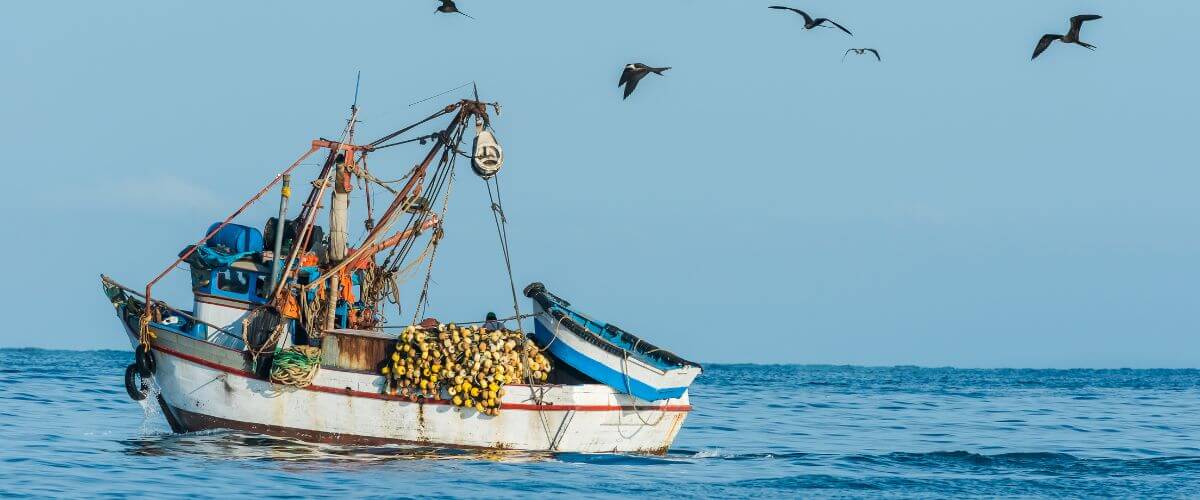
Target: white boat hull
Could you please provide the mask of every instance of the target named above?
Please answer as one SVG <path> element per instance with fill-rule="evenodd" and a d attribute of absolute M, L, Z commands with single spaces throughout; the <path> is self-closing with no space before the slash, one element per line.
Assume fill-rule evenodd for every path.
<path fill-rule="evenodd" d="M 666 453 L 691 409 L 686 393 L 681 398 L 653 403 L 638 400 L 600 384 L 577 385 L 507 386 L 499 416 L 487 416 L 440 401 L 415 402 L 382 393 L 383 377 L 372 374 L 321 368 L 311 386 L 301 389 L 276 385 L 247 372 L 242 352 L 161 329 L 152 345 L 158 368 L 154 378 L 172 426 L 183 432 L 225 427 L 324 442 L 369 443 L 403 443 L 460 447 L 546 451 Z"/>

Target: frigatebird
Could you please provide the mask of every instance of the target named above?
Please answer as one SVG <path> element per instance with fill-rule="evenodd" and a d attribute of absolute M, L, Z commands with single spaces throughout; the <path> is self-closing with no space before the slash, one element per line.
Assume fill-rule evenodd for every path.
<path fill-rule="evenodd" d="M 632 63 L 625 66 L 619 81 L 618 86 L 624 85 L 624 95 L 623 99 L 627 98 L 634 90 L 640 80 L 650 73 L 654 73 L 660 75 L 665 71 L 671 69 L 670 67 L 651 67 L 641 63 Z"/>
<path fill-rule="evenodd" d="M 768 8 L 772 9 L 789 10 L 803 16 L 805 22 L 804 29 L 812 29 L 818 26 L 822 26 L 824 22 L 828 22 L 839 29 L 852 36 L 854 35 L 849 30 L 832 20 L 827 18 L 812 18 L 810 15 L 803 11 L 798 9 L 782 6 L 771 6 Z"/>
<path fill-rule="evenodd" d="M 858 55 L 862 55 L 866 52 L 871 52 L 876 57 L 878 61 L 882 61 L 879 53 L 876 49 L 872 48 L 860 48 L 856 49 L 854 48 L 850 48 L 844 53 L 842 61 L 844 61 L 847 55 L 852 52 L 856 53 Z"/>
<path fill-rule="evenodd" d="M 1095 50 L 1095 46 L 1081 41 L 1079 38 L 1079 33 L 1083 22 L 1100 19 L 1103 17 L 1099 15 L 1089 14 L 1085 15 L 1077 15 L 1070 18 L 1070 28 L 1066 35 L 1052 34 L 1046 34 L 1041 37 L 1036 46 L 1032 56 L 1031 60 L 1035 59 L 1050 46 L 1053 41 L 1057 40 L 1063 43 L 1067 43 L 1080 45 L 1091 50 Z"/>
<path fill-rule="evenodd" d="M 466 14 L 458 9 L 454 1 L 455 0 L 438 0 L 442 3 L 436 10 L 436 12 L 447 13 L 458 13 L 463 15 L 469 18 L 474 19 L 472 16 Z"/>

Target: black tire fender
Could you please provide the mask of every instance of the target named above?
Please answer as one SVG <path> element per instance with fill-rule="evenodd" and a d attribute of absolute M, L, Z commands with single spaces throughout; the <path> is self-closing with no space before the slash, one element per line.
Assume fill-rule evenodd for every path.
<path fill-rule="evenodd" d="M 125 368 L 124 381 L 126 390 L 131 399 L 135 401 L 142 401 L 149 395 L 149 388 L 144 378 L 140 378 L 140 375 L 137 363 L 132 363 Z"/>
<path fill-rule="evenodd" d="M 140 375 L 144 378 L 152 376 L 156 370 L 156 363 L 150 350 L 145 344 L 140 344 L 135 350 L 135 365 Z"/>

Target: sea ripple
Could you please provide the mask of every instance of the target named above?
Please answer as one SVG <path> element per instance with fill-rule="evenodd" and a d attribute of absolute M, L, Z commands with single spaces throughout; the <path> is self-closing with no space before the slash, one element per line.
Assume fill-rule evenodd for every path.
<path fill-rule="evenodd" d="M 152 495 L 169 497 L 296 496 L 411 497 L 527 497 L 531 495 L 733 497 L 1200 497 L 1200 372 L 1194 370 L 970 370 L 946 368 L 764 365 L 709 365 L 692 390 L 694 408 L 671 452 L 663 456 L 485 451 L 405 446 L 336 446 L 223 430 L 184 434 L 170 434 L 157 407 L 129 401 L 121 387 L 121 373 L 132 357 L 126 351 L 0 350 L 0 494 L 57 497 Z"/>

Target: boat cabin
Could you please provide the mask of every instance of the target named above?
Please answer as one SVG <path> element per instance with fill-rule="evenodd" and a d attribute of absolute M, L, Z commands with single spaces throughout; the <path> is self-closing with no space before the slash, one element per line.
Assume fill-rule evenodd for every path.
<path fill-rule="evenodd" d="M 235 224 L 227 224 L 186 260 L 190 267 L 194 302 L 193 314 L 201 321 L 222 327 L 229 332 L 241 335 L 244 320 L 252 309 L 268 302 L 271 295 L 272 254 L 264 249 L 264 233 L 257 228 Z M 242 339 L 229 339 L 230 335 L 200 324 L 195 324 L 181 330 L 190 336 L 241 348 Z M 313 250 L 301 256 L 297 276 L 298 284 L 305 285 L 318 278 L 320 271 L 316 264 L 320 258 Z M 340 300 L 337 306 L 335 323 L 338 328 L 348 328 L 351 319 L 365 307 L 359 300 Z M 308 344 L 308 335 L 301 326 L 290 320 L 286 328 L 293 333 L 292 344 Z M 349 295 L 355 298 L 361 296 L 359 272 L 350 273 L 351 290 Z M 294 231 L 285 230 L 283 254 L 287 254 L 294 243 Z M 273 239 L 275 218 L 271 218 L 266 225 L 267 236 Z M 210 233 L 220 225 L 215 222 L 205 233 Z M 314 300 L 316 292 L 309 290 L 307 299 Z M 323 245 L 318 244 L 309 246 L 320 252 Z M 322 233 L 317 228 L 315 235 Z"/>

